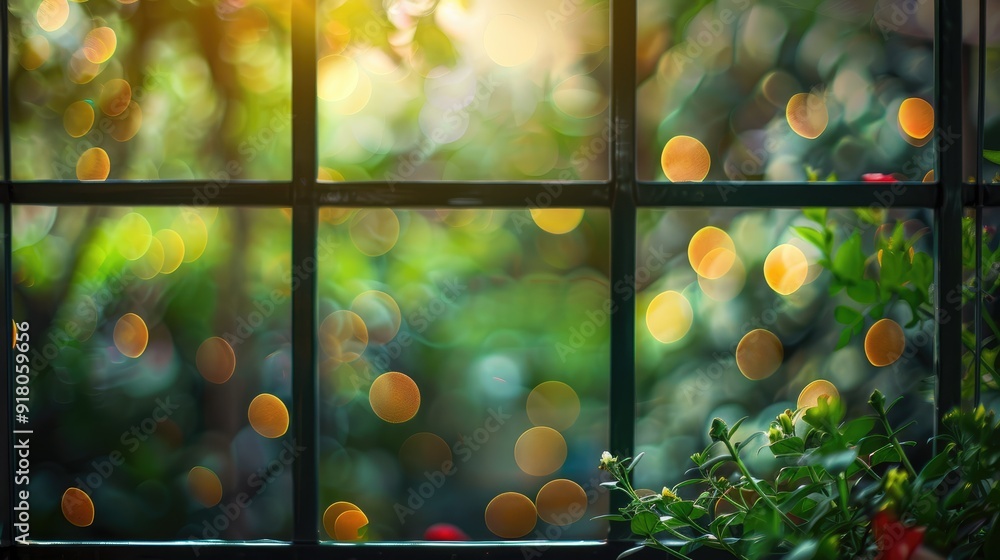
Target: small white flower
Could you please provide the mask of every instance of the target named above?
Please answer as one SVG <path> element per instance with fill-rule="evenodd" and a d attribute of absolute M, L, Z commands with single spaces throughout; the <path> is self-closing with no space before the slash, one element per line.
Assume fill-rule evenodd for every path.
<path fill-rule="evenodd" d="M 601 467 L 607 469 L 608 466 L 616 462 L 617 460 L 609 451 L 603 451 L 601 458 Z"/>

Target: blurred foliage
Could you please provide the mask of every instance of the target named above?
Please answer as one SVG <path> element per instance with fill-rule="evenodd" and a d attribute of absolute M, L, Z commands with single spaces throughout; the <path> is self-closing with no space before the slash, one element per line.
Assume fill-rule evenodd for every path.
<path fill-rule="evenodd" d="M 102 148 L 110 160 L 109 180 L 211 179 L 222 184 L 239 179 L 286 180 L 291 174 L 291 137 L 290 2 L 263 0 L 190 3 L 168 0 L 74 2 L 15 0 L 10 3 L 10 76 L 14 180 L 77 179 L 77 160 L 88 148 Z M 101 101 L 118 78 L 130 84 L 130 93 L 123 98 L 127 111 L 108 110 Z M 89 123 L 69 125 L 70 106 L 80 100 L 91 106 Z M 98 40 L 93 33 L 97 29 L 110 30 L 110 42 Z M 50 21 L 61 13 L 64 23 Z"/>

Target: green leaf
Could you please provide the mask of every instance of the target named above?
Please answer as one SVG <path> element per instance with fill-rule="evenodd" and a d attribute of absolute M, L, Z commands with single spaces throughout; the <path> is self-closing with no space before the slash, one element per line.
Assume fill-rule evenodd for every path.
<path fill-rule="evenodd" d="M 781 469 L 776 478 L 776 482 L 779 486 L 797 481 L 809 477 L 809 467 L 801 466 L 795 466 L 791 467 L 786 467 Z"/>
<path fill-rule="evenodd" d="M 695 505 L 694 502 L 688 501 L 680 501 L 676 502 L 672 502 L 665 507 L 670 513 L 677 517 L 685 518 L 690 517 L 695 509 Z"/>
<path fill-rule="evenodd" d="M 823 232 L 809 227 L 801 226 L 797 226 L 792 228 L 802 239 L 821 249 L 825 249 L 825 244 Z"/>
<path fill-rule="evenodd" d="M 803 215 L 807 218 L 822 225 L 826 225 L 827 215 L 827 208 L 804 208 L 803 211 Z"/>
<path fill-rule="evenodd" d="M 847 442 L 851 444 L 856 444 L 862 438 L 870 433 L 875 423 L 875 418 L 871 417 L 862 417 L 850 421 L 845 424 L 841 430 L 842 435 Z"/>
<path fill-rule="evenodd" d="M 984 150 L 983 154 L 985 159 L 991 162 L 996 164 L 1000 164 L 1000 151 L 996 150 Z"/>
<path fill-rule="evenodd" d="M 870 454 L 869 462 L 870 468 L 887 462 L 896 463 L 902 461 L 894 446 L 890 443 L 885 445 L 877 450 Z"/>
<path fill-rule="evenodd" d="M 606 514 L 593 517 L 592 520 L 597 520 L 601 519 L 616 522 L 622 522 L 627 521 L 625 517 L 619 514 Z"/>
<path fill-rule="evenodd" d="M 800 543 L 788 554 L 784 556 L 784 560 L 808 560 L 814 558 L 818 550 L 819 543 L 816 540 L 810 539 Z"/>
<path fill-rule="evenodd" d="M 435 24 L 431 18 L 425 18 L 420 20 L 414 33 L 413 42 L 422 58 L 423 64 L 428 70 L 441 66 L 452 67 L 457 63 L 458 54 L 449 37 Z"/>
<path fill-rule="evenodd" d="M 637 514 L 631 521 L 630 527 L 632 532 L 638 535 L 651 537 L 661 530 L 660 522 L 658 516 L 648 511 L 644 511 Z"/>
<path fill-rule="evenodd" d="M 839 277 L 855 282 L 859 281 L 863 278 L 865 257 L 862 251 L 862 245 L 860 233 L 855 231 L 850 237 L 841 244 L 833 258 L 833 272 Z"/>
<path fill-rule="evenodd" d="M 854 309 L 846 306 L 837 306 L 834 311 L 834 317 L 836 321 L 842 324 L 852 326 L 857 322 L 863 320 L 861 313 Z M 850 287 L 847 292 L 850 293 Z"/>
<path fill-rule="evenodd" d="M 851 339 L 852 333 L 852 329 L 848 327 L 843 330 L 838 338 L 838 342 L 835 348 L 837 350 L 841 349 L 847 346 Z"/>
<path fill-rule="evenodd" d="M 790 437 L 775 442 L 769 446 L 775 457 L 798 457 L 804 452 L 805 448 L 804 441 L 798 437 Z"/>
<path fill-rule="evenodd" d="M 643 545 L 641 545 L 629 549 L 621 553 L 617 558 L 620 560 L 629 556 L 631 556 L 647 548 Z"/>
<path fill-rule="evenodd" d="M 864 304 L 872 304 L 878 301 L 878 285 L 873 280 L 867 279 L 855 284 L 847 287 L 847 295 L 859 303 Z"/>

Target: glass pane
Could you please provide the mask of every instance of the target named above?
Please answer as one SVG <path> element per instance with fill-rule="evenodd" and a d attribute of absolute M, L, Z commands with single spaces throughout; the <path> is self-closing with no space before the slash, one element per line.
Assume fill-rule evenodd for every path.
<path fill-rule="evenodd" d="M 604 180 L 609 178 L 610 96 L 609 5 L 608 0 L 523 0 L 499 2 L 480 0 L 325 0 L 319 2 L 319 40 L 318 87 L 320 180 L 369 180 L 393 182 L 415 180 Z"/>
<path fill-rule="evenodd" d="M 602 488 L 598 460 L 608 441 L 609 332 L 609 213 L 606 209 L 552 210 L 412 210 L 323 208 L 319 236 L 320 473 L 321 539 L 357 540 L 357 528 L 366 522 L 365 540 L 604 539 L 607 526 L 591 518 L 607 511 L 607 492 Z"/>
<path fill-rule="evenodd" d="M 981 375 L 980 380 L 981 402 L 989 408 L 1000 412 L 1000 376 L 996 373 L 1000 363 L 996 358 L 1000 352 L 1000 327 L 997 322 L 1000 317 L 1000 305 L 997 300 L 1000 295 L 1000 238 L 997 234 L 1000 223 L 1000 209 L 988 208 L 983 211 L 984 230 L 983 235 L 982 302 L 982 354 L 980 366 Z"/>
<path fill-rule="evenodd" d="M 278 209 L 212 209 L 69 207 L 15 206 L 13 228 L 14 316 L 29 345 L 31 454 L 30 495 L 32 541 L 259 539 L 291 538 L 291 464 L 299 449 L 287 429 L 290 398 L 290 215 Z"/>
<path fill-rule="evenodd" d="M 934 312 L 931 285 L 934 275 L 930 211 L 888 210 L 648 210 L 639 213 L 639 257 L 636 336 L 638 412 L 637 449 L 648 454 L 636 470 L 638 487 L 654 489 L 678 483 L 693 465 L 690 456 L 712 443 L 707 432 L 714 416 L 730 423 L 748 415 L 735 440 L 767 427 L 778 414 L 810 405 L 821 394 L 839 394 L 853 418 L 870 412 L 867 401 L 876 387 L 890 399 L 903 395 L 903 403 L 893 409 L 894 426 L 916 419 L 905 439 L 922 442 L 932 435 L 934 423 L 933 396 Z M 743 455 L 764 478 L 778 466 L 772 455 L 749 450 Z"/>
<path fill-rule="evenodd" d="M 985 71 L 985 111 L 982 123 L 982 131 L 984 135 L 984 148 L 989 151 L 982 160 L 984 166 L 983 177 L 985 182 L 1000 183 L 1000 88 L 994 87 L 1000 80 L 1000 0 L 987 0 L 987 39 L 985 51 L 986 60 Z M 978 38 L 978 28 L 976 32 Z"/>
<path fill-rule="evenodd" d="M 10 68 L 14 179 L 112 180 L 209 179 L 224 182 L 241 179 L 281 179 L 290 177 L 291 95 L 290 46 L 290 3 L 265 0 L 230 2 L 78 2 L 63 0 L 12 0 L 9 4 L 12 53 Z"/>
<path fill-rule="evenodd" d="M 719 0 L 695 3 L 679 0 L 639 0 L 637 45 L 638 65 L 637 131 L 638 177 L 644 180 L 694 181 L 707 180 L 756 181 L 859 180 L 867 173 L 893 174 L 897 179 L 920 181 L 935 166 L 933 92 L 933 2 L 892 1 L 874 2 L 795 1 L 793 9 L 786 0 Z"/>

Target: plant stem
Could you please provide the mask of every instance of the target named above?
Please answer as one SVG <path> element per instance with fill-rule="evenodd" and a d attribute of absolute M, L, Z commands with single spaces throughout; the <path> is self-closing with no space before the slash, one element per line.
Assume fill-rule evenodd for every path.
<path fill-rule="evenodd" d="M 745 465 L 734 448 L 728 437 L 723 437 L 722 440 L 727 448 L 734 461 L 743 475 L 751 486 L 757 493 L 759 497 L 763 501 L 780 516 L 783 521 L 796 532 L 802 532 L 802 529 L 789 519 L 786 514 L 779 509 L 765 492 L 760 487 L 749 473 Z"/>
<path fill-rule="evenodd" d="M 894 448 L 901 458 L 901 462 L 912 480 L 916 478 L 916 472 L 905 453 L 900 443 L 896 437 L 886 416 L 884 410 L 878 410 L 877 412 L 886 434 Z"/>
<path fill-rule="evenodd" d="M 842 472 L 837 478 L 838 486 L 838 490 L 840 501 L 840 507 L 845 518 L 845 522 L 848 526 L 848 530 L 855 553 L 859 552 L 859 544 L 855 533 L 852 526 L 848 500 L 848 489 L 845 475 Z"/>

